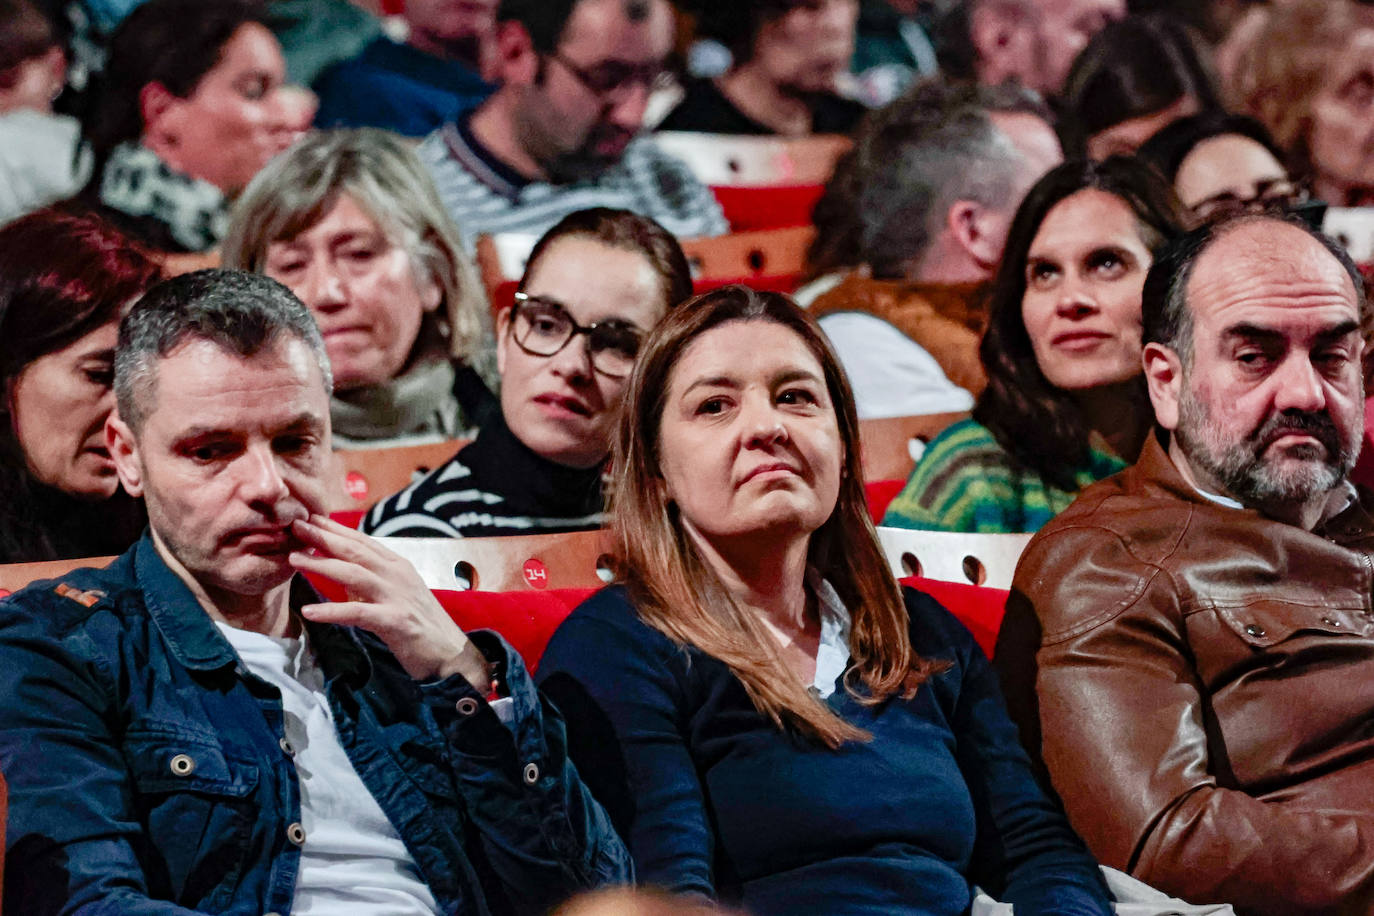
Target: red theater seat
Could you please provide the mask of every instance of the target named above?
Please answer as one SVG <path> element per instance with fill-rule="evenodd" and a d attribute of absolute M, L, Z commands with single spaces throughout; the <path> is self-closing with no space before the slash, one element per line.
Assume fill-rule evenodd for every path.
<path fill-rule="evenodd" d="M 889 504 L 906 484 L 905 479 L 871 480 L 865 484 L 866 500 L 870 515 L 875 525 L 879 524 Z"/>
<path fill-rule="evenodd" d="M 458 625 L 465 630 L 490 629 L 502 635 L 521 655 L 528 669 L 533 673 L 552 634 L 566 617 L 597 589 L 555 589 L 539 592 L 531 591 L 511 592 L 435 591 L 441 603 Z"/>
<path fill-rule="evenodd" d="M 1006 590 L 919 577 L 908 577 L 900 580 L 901 584 L 909 586 L 928 594 L 948 610 L 968 628 L 981 648 L 991 659 L 1005 611 L 1005 606 L 1010 593 Z"/>

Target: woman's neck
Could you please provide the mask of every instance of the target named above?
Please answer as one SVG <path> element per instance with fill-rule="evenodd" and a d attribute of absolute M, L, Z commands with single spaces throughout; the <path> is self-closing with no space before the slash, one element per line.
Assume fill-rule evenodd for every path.
<path fill-rule="evenodd" d="M 780 545 L 765 532 L 739 538 L 709 539 L 684 520 L 687 529 L 707 562 L 730 594 L 740 606 L 755 612 L 784 634 L 805 630 L 808 624 L 805 577 L 810 535 L 790 536 Z"/>
<path fill-rule="evenodd" d="M 753 64 L 746 62 L 720 77 L 715 83 L 725 97 L 749 118 L 783 135 L 802 136 L 812 133 L 813 116 L 809 106 L 804 99 L 785 91 L 775 82 L 769 79 Z"/>
<path fill-rule="evenodd" d="M 1148 408 L 1148 401 L 1139 397 L 1140 384 L 1137 378 L 1125 382 L 1073 392 L 1073 398 L 1086 419 L 1091 432 L 1097 434 L 1106 444 L 1113 454 L 1128 462 L 1134 462 L 1139 455 L 1153 420 L 1152 412 Z"/>

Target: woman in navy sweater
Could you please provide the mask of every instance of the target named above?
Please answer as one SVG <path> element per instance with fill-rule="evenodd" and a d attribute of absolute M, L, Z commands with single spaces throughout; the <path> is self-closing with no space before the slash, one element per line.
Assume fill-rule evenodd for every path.
<path fill-rule="evenodd" d="M 562 625 L 540 662 L 542 684 L 566 715 L 578 769 L 618 823 L 643 882 L 742 904 L 753 914 L 956 914 L 969 910 L 975 883 L 1025 914 L 1107 914 L 1111 908 L 1099 872 L 1057 807 L 1038 787 L 1003 707 L 995 676 L 968 632 L 934 601 L 915 591 L 901 593 L 888 572 L 865 508 L 853 400 L 839 363 L 812 319 L 783 296 L 729 286 L 682 305 L 652 333 L 632 377 L 615 445 L 611 507 L 625 583 L 595 595 Z"/>

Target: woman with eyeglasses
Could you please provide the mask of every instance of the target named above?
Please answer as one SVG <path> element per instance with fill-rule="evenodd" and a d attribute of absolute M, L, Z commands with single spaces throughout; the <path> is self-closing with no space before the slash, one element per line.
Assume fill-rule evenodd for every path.
<path fill-rule="evenodd" d="M 1138 151 L 1139 158 L 1154 166 L 1171 184 L 1192 225 L 1219 220 L 1242 211 L 1271 210 L 1287 211 L 1302 216 L 1319 229 L 1326 205 L 1312 200 L 1305 190 L 1291 179 L 1283 163 L 1284 156 L 1266 128 L 1252 117 L 1221 112 L 1211 112 L 1179 119 L 1150 138 Z"/>
<path fill-rule="evenodd" d="M 687 260 L 674 237 L 653 220 L 626 211 L 599 208 L 574 212 L 549 230 L 534 246 L 513 305 L 498 316 L 497 358 L 501 380 L 500 410 L 482 428 L 476 440 L 430 474 L 375 507 L 365 518 L 361 529 L 376 536 L 464 537 L 510 535 L 598 528 L 602 523 L 602 472 L 621 398 L 644 336 L 675 305 L 692 294 Z"/>
<path fill-rule="evenodd" d="M 289 287 L 311 310 L 324 338 L 333 371 L 334 393 L 330 404 L 335 448 L 377 447 L 440 441 L 467 434 L 495 410 L 494 344 L 486 296 L 452 221 L 440 203 L 431 180 L 406 142 L 390 132 L 366 128 L 314 133 L 264 168 L 236 202 L 222 252 L 225 266 L 261 272 Z"/>

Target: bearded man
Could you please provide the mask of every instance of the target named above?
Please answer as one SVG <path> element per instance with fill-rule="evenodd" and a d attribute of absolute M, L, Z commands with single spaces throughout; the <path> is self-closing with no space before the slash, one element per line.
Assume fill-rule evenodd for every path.
<path fill-rule="evenodd" d="M 1198 230 L 1174 243 L 1148 274 L 1144 294 L 1145 374 L 1159 429 L 1133 467 L 1084 491 L 1072 507 L 1041 531 L 1023 555 L 998 647 L 998 664 L 1026 741 L 1039 755 L 1074 824 L 1100 860 L 1191 902 L 1232 902 L 1240 913 L 1374 912 L 1374 496 L 1348 482 L 1363 428 L 1362 325 L 1368 303 L 1349 257 L 1329 239 L 1295 221 L 1252 214 Z"/>

